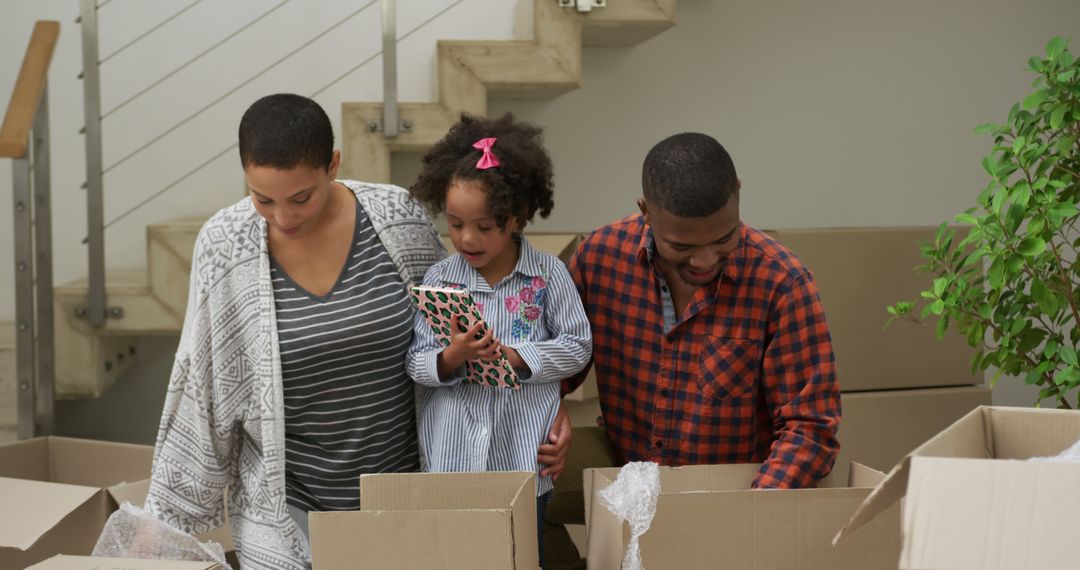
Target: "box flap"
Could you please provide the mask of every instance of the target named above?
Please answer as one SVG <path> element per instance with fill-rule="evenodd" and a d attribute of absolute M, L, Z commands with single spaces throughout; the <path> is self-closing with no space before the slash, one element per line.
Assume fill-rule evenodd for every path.
<path fill-rule="evenodd" d="M 837 544 L 848 535 L 871 520 L 905 495 L 908 483 L 910 459 L 915 456 L 986 458 L 990 457 L 990 448 L 985 429 L 984 411 L 987 407 L 981 406 L 957 421 L 903 458 L 874 489 L 855 512 L 849 521 L 834 538 L 833 545 Z"/>
<path fill-rule="evenodd" d="M 619 468 L 584 469 L 583 478 L 583 493 L 585 505 L 585 512 L 587 552 L 586 558 L 592 567 L 601 569 L 620 568 L 625 546 L 623 530 L 623 523 L 600 503 L 597 493 L 611 485 L 618 473 Z"/>
<path fill-rule="evenodd" d="M 150 477 L 154 448 L 150 446 L 60 437 L 49 437 L 51 480 L 56 482 L 105 488 L 121 483 L 139 481 Z"/>
<path fill-rule="evenodd" d="M 125 502 L 131 503 L 134 506 L 140 507 L 144 504 L 150 485 L 150 479 L 144 479 L 144 480 L 131 483 L 123 483 L 109 487 L 108 492 L 112 499 L 119 505 Z"/>
<path fill-rule="evenodd" d="M 1080 507 L 1080 465 L 1024 461 L 914 457 L 911 463 L 911 472 L 903 518 L 904 544 L 901 557 L 901 568 L 1013 569 L 1018 568 L 1063 568 L 1076 567 L 1075 524 Z"/>
<path fill-rule="evenodd" d="M 72 512 L 102 490 L 96 488 L 0 477 L 0 505 L 4 506 L 3 516 L 0 516 L 0 547 L 27 550 L 45 534 Z"/>
<path fill-rule="evenodd" d="M 361 499 L 361 510 L 371 511 L 449 509 L 509 509 L 520 492 L 529 482 L 535 479 L 535 474 L 527 472 L 482 472 L 478 473 L 403 473 L 365 474 L 360 477 Z"/>
<path fill-rule="evenodd" d="M 514 542 L 514 570 L 532 570 L 538 565 L 539 557 L 537 538 L 537 499 L 536 476 L 530 476 L 519 488 L 511 507 L 512 529 L 512 535 Z"/>
<path fill-rule="evenodd" d="M 50 481 L 48 454 L 48 438 L 44 437 L 31 439 L 0 445 L 0 477 L 5 477 L 43 481 Z"/>
<path fill-rule="evenodd" d="M 430 511 L 382 511 L 314 512 L 309 516 L 313 567 L 322 569 L 353 568 L 452 570 L 467 568 L 478 570 L 505 570 L 514 568 L 514 547 L 510 510 L 434 510 Z M 535 533 L 529 538 L 535 546 Z"/>
<path fill-rule="evenodd" d="M 873 488 L 885 479 L 886 474 L 882 472 L 853 461 L 850 465 L 849 481 L 848 486 L 852 488 Z"/>
<path fill-rule="evenodd" d="M 986 430 L 989 435 L 990 457 L 1002 459 L 1026 459 L 1032 457 L 1057 455 L 1080 439 L 1080 414 L 1073 410 L 997 407 L 986 407 L 984 411 L 988 425 Z"/>
<path fill-rule="evenodd" d="M 221 566 L 212 562 L 173 561 L 159 560 L 125 559 L 81 556 L 58 555 L 30 567 L 27 570 L 218 570 Z"/>

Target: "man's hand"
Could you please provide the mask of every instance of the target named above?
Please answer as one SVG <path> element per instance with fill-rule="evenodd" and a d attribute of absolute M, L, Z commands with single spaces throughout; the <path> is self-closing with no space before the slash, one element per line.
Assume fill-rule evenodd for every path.
<path fill-rule="evenodd" d="M 551 476 L 555 481 L 564 468 L 572 437 L 572 431 L 570 419 L 564 405 L 560 402 L 557 414 L 547 438 L 549 443 L 540 445 L 538 451 L 538 462 L 547 466 L 540 472 L 541 476 Z"/>

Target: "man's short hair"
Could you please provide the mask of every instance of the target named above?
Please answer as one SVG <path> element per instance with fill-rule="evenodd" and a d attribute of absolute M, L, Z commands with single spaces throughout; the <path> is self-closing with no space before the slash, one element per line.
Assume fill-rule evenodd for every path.
<path fill-rule="evenodd" d="M 325 112 L 315 101 L 303 96 L 291 94 L 275 94 L 261 98 L 249 107 L 242 117 L 239 128 L 239 150 L 242 167 L 265 166 L 286 170 L 302 166 L 325 169 L 332 162 L 334 139 L 331 123 Z"/>
<path fill-rule="evenodd" d="M 703 217 L 711 215 L 725 206 L 732 195 L 738 191 L 738 180 L 732 159 L 720 143 L 710 136 L 699 133 L 681 133 L 669 137 L 656 144 L 648 153 L 643 164 L 642 179 L 643 192 L 647 204 L 660 208 L 680 217 Z"/>

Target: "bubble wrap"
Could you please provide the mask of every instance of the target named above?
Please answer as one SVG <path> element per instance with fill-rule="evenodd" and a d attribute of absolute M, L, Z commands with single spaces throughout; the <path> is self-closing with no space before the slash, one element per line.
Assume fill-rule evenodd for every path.
<path fill-rule="evenodd" d="M 622 566 L 622 570 L 644 570 L 641 561 L 639 539 L 649 528 L 655 512 L 660 489 L 658 464 L 650 462 L 631 462 L 624 466 L 612 484 L 598 493 L 601 504 L 616 516 L 628 522 L 631 532 L 631 538 L 626 550 Z"/>
<path fill-rule="evenodd" d="M 1080 440 L 1073 444 L 1073 445 L 1056 456 L 1042 457 L 1034 457 L 1029 459 L 1029 461 L 1054 462 L 1063 463 L 1080 463 Z"/>
<path fill-rule="evenodd" d="M 109 518 L 101 534 L 91 556 L 100 557 L 197 561 L 213 561 L 230 570 L 221 545 L 213 542 L 201 542 L 191 535 L 175 529 L 144 510 L 125 502 Z"/>

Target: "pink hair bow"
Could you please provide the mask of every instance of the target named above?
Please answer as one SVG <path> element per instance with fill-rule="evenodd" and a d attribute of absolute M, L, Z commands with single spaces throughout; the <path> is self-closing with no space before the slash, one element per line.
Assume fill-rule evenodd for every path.
<path fill-rule="evenodd" d="M 477 170 L 485 170 L 491 168 L 500 166 L 500 162 L 491 149 L 497 139 L 493 137 L 479 139 L 473 144 L 473 148 L 480 150 L 484 153 L 475 166 Z"/>

